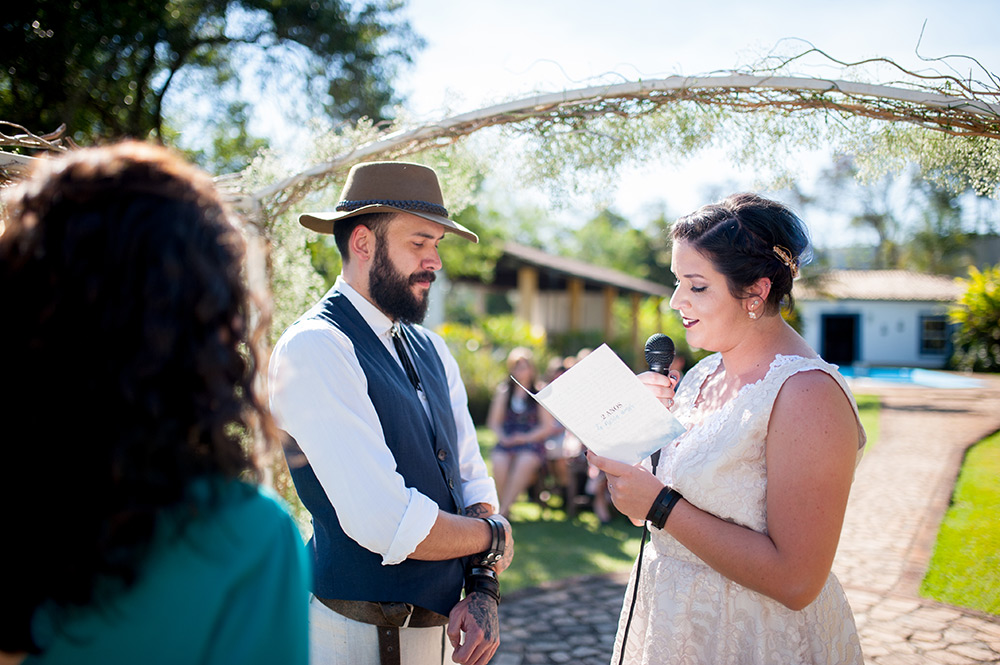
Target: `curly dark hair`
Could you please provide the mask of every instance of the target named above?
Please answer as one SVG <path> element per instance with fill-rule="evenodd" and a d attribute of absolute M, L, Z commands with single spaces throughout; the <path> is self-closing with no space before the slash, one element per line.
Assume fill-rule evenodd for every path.
<path fill-rule="evenodd" d="M 771 280 L 771 288 L 765 306 L 765 313 L 776 314 L 783 305 L 790 311 L 794 306 L 792 292 L 793 280 L 799 265 L 808 262 L 810 249 L 808 231 L 799 217 L 783 204 L 752 193 L 737 193 L 713 204 L 709 204 L 676 221 L 671 229 L 671 240 L 688 242 L 711 261 L 717 270 L 726 277 L 731 295 L 736 298 L 747 298 L 749 287 L 763 276 Z M 785 258 L 790 259 L 793 265 L 786 263 Z"/>
<path fill-rule="evenodd" d="M 167 512 L 193 515 L 197 505 L 189 490 L 197 478 L 259 479 L 258 441 L 270 448 L 275 430 L 256 386 L 263 327 L 242 276 L 245 242 L 209 177 L 167 149 L 137 141 L 74 151 L 59 158 L 44 160 L 9 194 L 0 246 L 0 301 L 4 310 L 0 347 L 6 352 L 3 409 L 5 478 L 0 491 L 5 539 L 0 627 L 0 651 L 38 650 L 29 632 L 32 613 L 45 602 L 67 605 L 101 602 L 98 581 L 107 578 L 128 586 L 135 580 L 159 518 Z"/>

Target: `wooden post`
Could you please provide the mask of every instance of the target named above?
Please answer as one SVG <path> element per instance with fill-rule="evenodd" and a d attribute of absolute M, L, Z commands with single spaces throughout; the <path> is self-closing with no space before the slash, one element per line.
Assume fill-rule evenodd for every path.
<path fill-rule="evenodd" d="M 533 266 L 521 266 L 518 270 L 518 290 L 519 296 L 516 314 L 517 318 L 531 325 L 535 323 L 533 319 L 538 293 L 538 272 Z"/>
<path fill-rule="evenodd" d="M 631 342 L 634 353 L 634 356 L 637 360 L 644 359 L 644 340 L 639 340 L 639 312 L 641 296 L 636 292 L 630 293 L 631 317 Z M 643 368 L 641 363 L 638 368 Z"/>
<path fill-rule="evenodd" d="M 572 277 L 567 279 L 567 288 L 569 299 L 569 330 L 572 332 L 579 331 L 582 327 L 582 316 L 584 285 L 584 281 L 580 278 L 576 277 Z"/>
<path fill-rule="evenodd" d="M 606 286 L 603 291 L 604 295 L 604 338 L 607 343 L 613 339 L 614 331 L 613 305 L 618 293 L 617 288 L 610 286 Z"/>

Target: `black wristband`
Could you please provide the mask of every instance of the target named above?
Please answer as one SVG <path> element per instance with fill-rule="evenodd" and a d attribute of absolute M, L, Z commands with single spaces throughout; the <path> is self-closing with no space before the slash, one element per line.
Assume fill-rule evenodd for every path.
<path fill-rule="evenodd" d="M 489 549 L 475 556 L 473 560 L 473 565 L 478 566 L 492 566 L 497 564 L 502 558 L 506 548 L 506 532 L 501 522 L 497 519 L 495 515 L 485 518 L 481 518 L 489 524 L 492 536 L 491 545 Z"/>
<path fill-rule="evenodd" d="M 669 515 L 673 509 L 675 505 L 682 497 L 677 491 L 669 487 L 665 486 L 660 492 L 654 501 L 648 512 L 646 519 L 653 526 L 659 529 L 663 528 Z"/>
<path fill-rule="evenodd" d="M 500 600 L 500 591 L 499 582 L 496 573 L 493 569 L 472 565 L 466 575 L 465 588 L 466 597 L 476 592 L 483 593 L 491 597 L 499 604 Z"/>

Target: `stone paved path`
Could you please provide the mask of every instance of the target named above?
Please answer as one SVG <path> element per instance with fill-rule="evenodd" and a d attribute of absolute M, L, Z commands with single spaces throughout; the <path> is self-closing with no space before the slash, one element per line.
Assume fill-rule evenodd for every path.
<path fill-rule="evenodd" d="M 964 453 L 970 445 L 1000 428 L 1000 379 L 989 379 L 984 388 L 947 390 L 856 384 L 855 393 L 878 393 L 883 401 L 879 441 L 860 464 L 852 492 L 834 570 L 844 586 L 853 609 L 867 665 L 966 665 L 1000 662 L 1000 618 L 920 598 L 916 593 L 930 558 L 939 524 L 946 510 Z M 502 643 L 492 665 L 608 664 L 628 574 L 571 579 L 509 594 L 501 606 Z"/>

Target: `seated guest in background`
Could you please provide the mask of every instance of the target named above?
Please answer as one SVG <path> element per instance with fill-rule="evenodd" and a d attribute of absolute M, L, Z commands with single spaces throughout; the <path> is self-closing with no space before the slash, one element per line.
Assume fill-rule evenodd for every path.
<path fill-rule="evenodd" d="M 261 475 L 254 438 L 272 441 L 274 429 L 257 391 L 258 333 L 243 276 L 244 242 L 208 177 L 162 147 L 130 142 L 109 147 L 75 150 L 60 158 L 41 160 L 27 180 L 10 191 L 0 243 L 0 294 L 6 323 L 0 327 L 0 348 L 6 350 L 3 411 L 6 479 L 0 486 L 5 559 L 0 571 L 0 652 L 12 663 L 306 663 L 309 566 L 298 530 L 274 494 L 258 485 Z"/>
<path fill-rule="evenodd" d="M 578 442 L 557 420 L 552 432 L 544 443 L 547 473 L 551 475 L 562 494 L 564 506 L 569 512 L 571 479 L 569 463 L 572 458 L 580 454 L 580 448 L 571 444 Z M 568 368 L 563 357 L 555 355 L 548 363 L 539 389 L 550 383 L 563 374 Z"/>
<path fill-rule="evenodd" d="M 562 426 L 521 387 L 537 391 L 537 373 L 532 352 L 524 347 L 517 347 L 508 352 L 507 367 L 510 377 L 498 386 L 489 409 L 487 424 L 497 436 L 497 442 L 492 452 L 493 474 L 499 496 L 500 514 L 509 517 L 511 507 L 517 499 L 535 481 L 545 462 L 545 441 L 561 430 Z"/>

